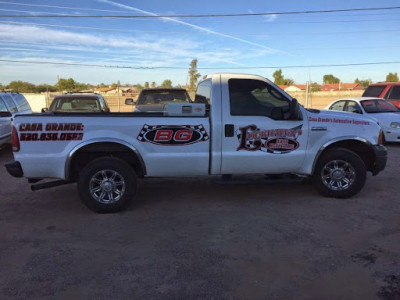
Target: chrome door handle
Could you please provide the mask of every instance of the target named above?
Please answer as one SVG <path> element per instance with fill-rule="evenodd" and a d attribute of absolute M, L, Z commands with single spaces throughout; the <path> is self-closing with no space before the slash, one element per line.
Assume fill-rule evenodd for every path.
<path fill-rule="evenodd" d="M 311 130 L 314 131 L 327 131 L 327 127 L 325 126 L 317 126 L 315 127 L 311 127 Z"/>

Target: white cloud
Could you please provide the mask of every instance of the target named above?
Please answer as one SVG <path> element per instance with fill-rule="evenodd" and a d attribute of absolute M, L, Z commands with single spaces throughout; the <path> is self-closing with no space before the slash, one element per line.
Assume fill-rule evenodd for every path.
<path fill-rule="evenodd" d="M 36 51 L 42 51 L 47 48 L 46 54 L 48 59 L 52 59 L 51 55 L 59 57 L 62 50 L 65 53 L 76 51 L 86 53 L 86 56 L 73 56 L 79 61 L 94 61 L 98 62 L 117 61 L 122 61 L 134 63 L 139 65 L 156 66 L 165 65 L 173 61 L 174 65 L 178 62 L 185 62 L 189 61 L 195 57 L 203 63 L 224 63 L 237 64 L 236 60 L 243 54 L 239 50 L 225 49 L 219 49 L 215 46 L 206 50 L 202 49 L 203 44 L 195 41 L 182 38 L 160 38 L 154 35 L 146 35 L 146 38 L 131 35 L 127 36 L 112 36 L 76 33 L 63 30 L 58 30 L 28 25 L 10 25 L 0 24 L 0 40 L 7 40 L 10 45 L 14 45 L 25 48 L 30 47 Z M 91 57 L 91 53 L 99 53 L 101 59 Z M 268 49 L 259 49 L 264 55 L 270 52 Z M 13 55 L 20 58 L 22 54 L 26 56 L 26 52 Z"/>
<path fill-rule="evenodd" d="M 272 22 L 276 20 L 278 16 L 275 14 L 272 14 L 268 15 L 264 15 L 263 17 L 265 22 Z"/>
<path fill-rule="evenodd" d="M 213 35 L 222 37 L 248 44 L 256 47 L 266 49 L 272 52 L 276 52 L 279 50 L 274 49 L 258 43 L 253 42 L 240 38 L 230 35 L 222 33 L 203 27 L 186 22 L 180 20 L 176 18 L 166 17 L 159 18 L 162 20 L 180 24 L 200 31 L 208 33 Z M 98 0 L 98 2 L 105 3 L 129 10 L 144 14 L 145 15 L 154 16 L 158 16 L 158 14 L 133 7 L 112 1 L 106 0 Z"/>

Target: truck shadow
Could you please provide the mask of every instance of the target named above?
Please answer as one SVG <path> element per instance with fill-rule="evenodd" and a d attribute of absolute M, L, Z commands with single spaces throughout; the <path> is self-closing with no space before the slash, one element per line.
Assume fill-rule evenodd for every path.
<path fill-rule="evenodd" d="M 284 201 L 288 203 L 303 201 L 310 201 L 311 198 L 320 199 L 321 197 L 313 188 L 312 186 L 300 179 L 290 179 L 289 177 L 277 178 L 267 178 L 264 176 L 240 176 L 227 181 L 223 180 L 219 177 L 205 178 L 201 177 L 197 178 L 152 178 L 142 180 L 140 187 L 133 205 L 129 206 L 129 210 L 133 210 L 142 207 L 147 207 L 161 203 L 175 203 L 186 202 L 199 204 L 203 204 L 216 202 L 220 203 L 246 203 L 262 201 L 263 202 L 280 202 Z"/>

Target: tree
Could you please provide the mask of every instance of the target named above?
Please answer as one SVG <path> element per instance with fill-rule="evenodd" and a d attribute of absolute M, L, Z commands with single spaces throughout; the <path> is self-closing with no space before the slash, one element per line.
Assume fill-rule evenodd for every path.
<path fill-rule="evenodd" d="M 156 82 L 153 81 L 151 84 L 151 88 L 156 88 L 157 87 Z"/>
<path fill-rule="evenodd" d="M 197 72 L 197 64 L 198 60 L 197 59 L 193 59 L 190 64 L 190 68 L 188 72 L 189 77 L 190 81 L 189 88 L 189 92 L 195 92 L 197 84 L 197 81 L 201 74 Z"/>
<path fill-rule="evenodd" d="M 36 85 L 35 90 L 37 93 L 50 92 L 54 92 L 58 90 L 54 87 L 54 86 L 46 84 L 39 84 L 41 85 Z"/>
<path fill-rule="evenodd" d="M 10 89 L 15 92 L 28 93 L 34 93 L 35 91 L 35 85 L 31 83 L 22 81 L 13 81 L 8 85 L 8 89 Z"/>
<path fill-rule="evenodd" d="M 398 74 L 396 73 L 389 73 L 386 77 L 386 81 L 389 82 L 398 82 L 399 80 Z"/>
<path fill-rule="evenodd" d="M 290 85 L 294 84 L 294 80 L 289 78 L 284 78 L 284 76 L 282 74 L 282 70 L 280 69 L 278 70 L 276 70 L 273 74 L 274 79 L 274 83 L 278 85 Z"/>
<path fill-rule="evenodd" d="M 360 81 L 357 77 L 354 82 L 355 83 L 360 84 L 363 88 L 367 88 L 370 84 L 372 81 L 371 79 L 361 80 Z"/>
<path fill-rule="evenodd" d="M 285 78 L 284 81 L 284 85 L 293 85 L 294 84 L 294 80 L 290 78 Z"/>
<path fill-rule="evenodd" d="M 132 86 L 134 87 L 134 88 L 137 92 L 141 92 L 139 91 L 143 90 L 143 86 L 140 84 L 136 84 Z"/>
<path fill-rule="evenodd" d="M 315 82 L 310 84 L 310 88 L 312 92 L 321 91 L 321 88 L 319 84 Z"/>
<path fill-rule="evenodd" d="M 323 83 L 326 84 L 338 84 L 340 81 L 340 79 L 331 74 L 327 74 L 323 76 Z"/>
<path fill-rule="evenodd" d="M 167 79 L 163 81 L 161 85 L 162 88 L 172 88 L 172 81 L 168 79 Z"/>
<path fill-rule="evenodd" d="M 149 82 L 146 81 L 144 85 L 144 88 L 147 89 L 149 88 Z"/>
<path fill-rule="evenodd" d="M 273 73 L 274 83 L 278 85 L 283 85 L 284 83 L 284 78 L 282 74 L 282 70 L 280 69 L 278 70 L 277 70 Z"/>
<path fill-rule="evenodd" d="M 76 88 L 76 83 L 72 78 L 66 79 L 60 78 L 57 83 L 56 86 L 57 90 L 61 92 L 64 91 L 70 92 L 75 90 Z"/>

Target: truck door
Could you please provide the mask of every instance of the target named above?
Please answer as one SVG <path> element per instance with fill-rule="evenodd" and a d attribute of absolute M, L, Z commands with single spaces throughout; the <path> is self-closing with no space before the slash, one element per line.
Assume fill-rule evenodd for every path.
<path fill-rule="evenodd" d="M 301 166 L 305 157 L 305 153 L 307 146 L 308 134 L 307 122 L 300 119 L 291 119 L 291 98 L 280 91 L 271 84 L 262 78 L 257 79 L 237 76 L 239 78 L 221 78 L 223 110 L 222 117 L 224 129 L 222 133 L 222 155 L 221 174 L 267 174 L 291 172 L 296 172 Z"/>

